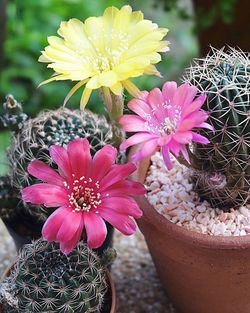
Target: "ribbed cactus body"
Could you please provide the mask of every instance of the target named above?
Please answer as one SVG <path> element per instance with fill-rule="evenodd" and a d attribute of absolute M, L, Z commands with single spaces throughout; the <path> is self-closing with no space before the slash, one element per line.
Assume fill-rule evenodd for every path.
<path fill-rule="evenodd" d="M 8 156 L 12 180 L 13 185 L 19 190 L 26 186 L 36 182 L 35 178 L 28 174 L 27 169 L 29 163 L 34 159 L 39 159 L 53 166 L 52 161 L 49 155 L 49 147 L 54 144 L 61 145 L 67 144 L 72 140 L 81 137 L 89 138 L 92 155 L 105 145 L 112 142 L 112 129 L 104 117 L 95 114 L 86 110 L 82 112 L 78 110 L 71 110 L 64 108 L 56 110 L 40 113 L 36 118 L 28 120 L 20 131 L 13 136 L 13 141 L 8 152 Z M 43 220 L 44 216 L 48 215 L 52 212 L 38 206 L 34 207 L 27 204 L 27 208 L 31 215 L 36 215 Z M 54 164 L 56 169 L 58 167 Z"/>
<path fill-rule="evenodd" d="M 88 313 L 93 312 L 97 313 L 101 310 L 107 289 L 107 281 L 106 270 L 100 258 L 83 243 L 79 243 L 77 247 L 67 256 L 60 251 L 58 243 L 49 243 L 42 239 L 39 240 L 23 248 L 13 271 L 5 284 L 9 285 L 9 292 L 14 298 L 9 297 L 9 304 L 17 303 L 18 313 L 60 313 Z M 8 302 L 5 296 L 6 292 L 2 292 L 3 301 Z"/>
<path fill-rule="evenodd" d="M 206 93 L 208 99 L 202 108 L 210 113 L 208 121 L 214 128 L 214 132 L 210 131 L 201 131 L 210 140 L 210 144 L 206 145 L 198 144 L 194 145 L 193 154 L 191 161 L 193 166 L 196 170 L 195 177 L 196 188 L 202 197 L 207 199 L 215 206 L 227 208 L 243 205 L 250 201 L 250 88 L 250 58 L 249 54 L 230 48 L 226 52 L 221 50 L 212 49 L 211 53 L 204 59 L 199 59 L 195 61 L 194 65 L 187 70 L 185 80 L 196 86 L 201 93 Z"/>
<path fill-rule="evenodd" d="M 0 177 L 0 218 L 1 218 L 7 221 L 12 219 L 15 215 L 17 209 L 16 209 L 19 204 L 20 200 L 18 195 L 18 191 L 11 185 L 11 181 L 9 177 L 7 176 L 5 177 Z"/>

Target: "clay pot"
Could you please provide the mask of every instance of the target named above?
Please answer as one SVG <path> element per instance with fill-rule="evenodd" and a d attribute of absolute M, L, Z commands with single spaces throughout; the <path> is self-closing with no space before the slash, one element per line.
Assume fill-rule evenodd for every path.
<path fill-rule="evenodd" d="M 101 313 L 116 313 L 117 302 L 116 297 L 116 291 L 115 284 L 111 275 L 110 272 L 107 272 L 108 284 L 109 288 L 106 297 L 109 300 L 110 298 L 110 301 L 106 301 L 107 302 L 103 305 L 105 306 L 104 310 L 101 311 Z M 13 264 L 8 268 L 6 269 L 3 275 L 2 280 L 6 277 L 10 275 L 11 270 L 13 266 Z M 4 313 L 2 305 L 0 303 L 0 313 Z"/>
<path fill-rule="evenodd" d="M 176 225 L 165 218 L 161 215 L 152 207 L 144 196 L 137 197 L 140 206 L 144 213 L 142 218 L 138 220 L 139 227 L 145 237 L 149 250 L 151 254 L 163 286 L 166 291 L 169 298 L 173 303 L 179 313 L 250 313 L 250 236 L 235 237 L 211 236 L 198 233 Z M 138 166 L 138 170 L 131 178 L 144 183 L 150 163 L 150 159 L 144 159 Z"/>

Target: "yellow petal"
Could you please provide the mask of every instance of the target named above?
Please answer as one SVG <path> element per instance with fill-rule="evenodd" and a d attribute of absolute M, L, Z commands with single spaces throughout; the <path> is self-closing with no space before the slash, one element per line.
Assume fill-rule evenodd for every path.
<path fill-rule="evenodd" d="M 135 98 L 139 98 L 141 93 L 141 92 L 130 80 L 126 80 L 122 82 L 123 85 L 126 90 Z"/>
<path fill-rule="evenodd" d="M 122 95 L 123 91 L 123 87 L 121 83 L 119 82 L 118 82 L 109 88 L 111 89 L 111 90 L 114 94 L 120 96 L 118 95 Z"/>
<path fill-rule="evenodd" d="M 117 76 L 114 71 L 109 71 L 105 72 L 102 72 L 99 76 L 99 80 L 101 85 L 107 87 L 113 86 L 117 81 Z"/>
<path fill-rule="evenodd" d="M 154 65 L 152 65 L 152 64 L 148 66 L 144 71 L 145 74 L 158 76 L 158 77 L 162 78 L 162 75 L 161 74 Z"/>
<path fill-rule="evenodd" d="M 42 50 L 42 54 L 38 59 L 39 62 L 46 63 L 50 62 L 50 59 L 46 57 L 43 53 L 45 52 L 43 51 Z"/>
<path fill-rule="evenodd" d="M 81 81 L 76 84 L 69 92 L 66 96 L 64 100 L 63 106 L 65 106 L 68 101 L 73 94 L 82 86 L 86 83 L 87 79 L 82 81 Z"/>
<path fill-rule="evenodd" d="M 92 92 L 92 89 L 86 88 L 86 86 L 82 94 L 80 102 L 80 109 L 83 110 L 84 110 L 85 107 L 89 100 L 90 96 Z"/>
<path fill-rule="evenodd" d="M 69 76 L 68 75 L 64 75 L 58 74 L 60 75 L 56 75 L 52 77 L 51 78 L 44 81 L 39 84 L 38 87 L 42 86 L 43 85 L 51 82 L 57 80 L 55 81 L 60 80 L 65 80 L 69 79 Z"/>
<path fill-rule="evenodd" d="M 92 89 L 96 89 L 101 87 L 101 85 L 99 79 L 99 75 L 94 75 L 96 76 L 91 77 L 86 85 L 86 88 Z"/>

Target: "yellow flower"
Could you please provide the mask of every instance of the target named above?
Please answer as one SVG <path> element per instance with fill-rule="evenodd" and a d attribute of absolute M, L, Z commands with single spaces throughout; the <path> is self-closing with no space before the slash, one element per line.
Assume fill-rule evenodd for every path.
<path fill-rule="evenodd" d="M 157 24 L 143 18 L 143 14 L 140 10 L 132 12 L 132 8 L 127 5 L 119 9 L 112 7 L 106 9 L 103 16 L 99 17 L 89 17 L 83 22 L 75 18 L 61 23 L 58 33 L 62 38 L 55 36 L 48 37 L 49 44 L 42 53 L 39 59 L 40 62 L 49 63 L 47 67 L 51 68 L 56 72 L 53 76 L 41 84 L 45 84 L 55 80 L 70 80 L 78 82 L 70 91 L 66 97 L 64 103 L 66 103 L 73 93 L 82 86 L 86 84 L 81 100 L 81 108 L 85 107 L 91 94 L 92 90 L 100 88 L 108 88 L 116 95 L 122 95 L 124 87 L 134 96 L 138 96 L 138 88 L 128 79 L 132 77 L 137 77 L 144 74 L 152 74 L 159 75 L 159 73 L 154 65 L 162 59 L 159 53 L 169 50 L 168 46 L 169 42 L 162 40 L 168 31 L 166 28 L 158 28 Z"/>

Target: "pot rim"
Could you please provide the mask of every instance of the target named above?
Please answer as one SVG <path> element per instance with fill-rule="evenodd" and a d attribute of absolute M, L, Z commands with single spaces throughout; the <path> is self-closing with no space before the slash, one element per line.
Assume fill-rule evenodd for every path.
<path fill-rule="evenodd" d="M 206 234 L 200 233 L 175 224 L 156 211 L 156 209 L 152 206 L 144 195 L 136 197 L 137 202 L 143 211 L 143 215 L 141 219 L 150 224 L 156 228 L 160 231 L 164 232 L 165 229 L 168 234 L 173 237 L 181 240 L 193 246 L 198 246 L 215 250 L 220 249 L 224 249 L 237 250 L 250 248 L 250 235 L 238 236 L 213 236 Z M 148 157 L 138 162 L 137 166 L 137 170 L 130 176 L 132 180 L 140 182 L 143 184 L 145 183 L 145 179 L 151 162 L 150 157 Z M 140 149 L 140 145 L 131 148 L 128 157 L 129 161 L 131 161 L 131 155 Z M 140 218 L 137 223 L 140 224 Z M 161 226 L 159 230 L 159 225 Z"/>
<path fill-rule="evenodd" d="M 110 313 L 116 313 L 117 303 L 116 290 L 114 281 L 110 272 L 110 271 L 107 270 L 106 275 L 107 273 L 108 283 L 108 284 L 111 290 L 111 306 Z M 1 281 L 6 277 L 10 275 L 11 270 L 15 264 L 15 261 L 14 261 L 6 268 L 2 276 L 0 281 Z M 0 302 L 0 313 L 4 313 L 3 310 L 2 304 Z"/>

